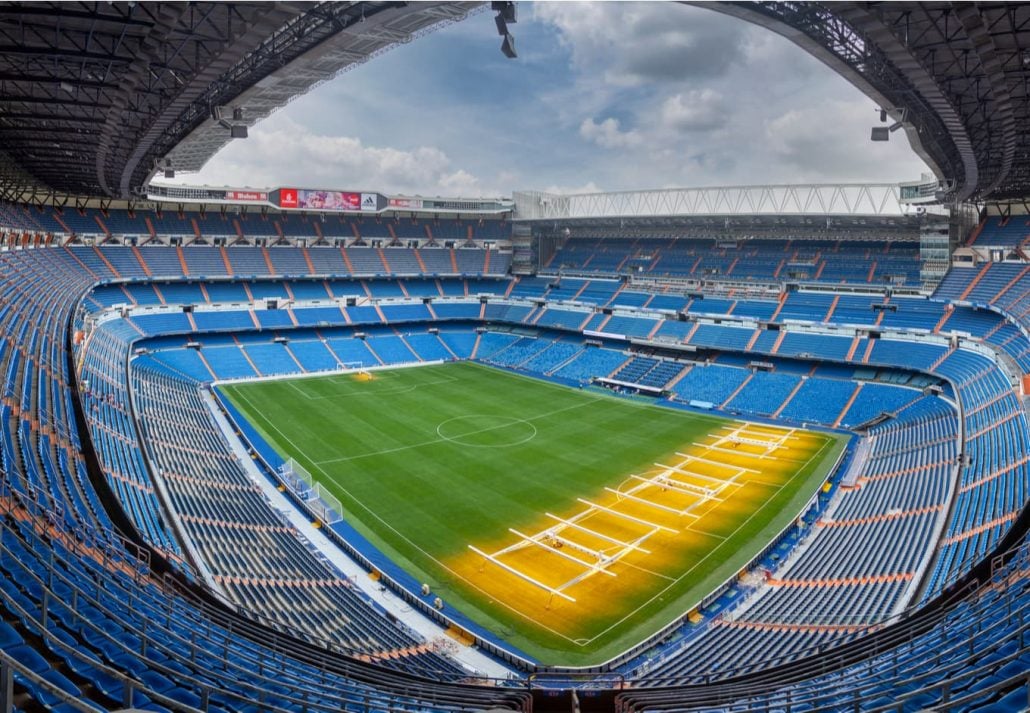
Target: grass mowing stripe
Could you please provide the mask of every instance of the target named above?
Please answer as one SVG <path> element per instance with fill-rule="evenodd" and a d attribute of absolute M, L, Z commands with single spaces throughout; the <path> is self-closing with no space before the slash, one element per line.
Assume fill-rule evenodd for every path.
<path fill-rule="evenodd" d="M 609 395 L 578 390 L 468 362 L 374 373 L 379 379 L 362 383 L 338 376 L 297 380 L 308 394 L 325 394 L 313 400 L 299 396 L 291 381 L 273 381 L 222 387 L 225 393 L 279 452 L 324 475 L 323 482 L 343 501 L 348 519 L 384 552 L 474 618 L 545 662 L 584 665 L 604 660 L 657 629 L 739 569 L 782 528 L 817 487 L 843 447 L 843 439 L 829 438 L 807 465 L 794 464 L 789 486 L 755 484 L 753 492 L 736 499 L 740 514 L 730 521 L 698 523 L 698 551 L 678 569 L 656 569 L 642 561 L 633 566 L 656 575 L 653 587 L 609 616 L 580 616 L 542 627 L 541 617 L 520 613 L 515 603 L 484 595 L 484 588 L 454 570 L 453 561 L 470 545 L 503 541 L 511 528 L 530 532 L 544 512 L 571 513 L 580 497 L 588 498 L 667 457 L 726 423 L 727 419 L 657 407 Z M 529 433 L 523 423 L 531 423 L 537 432 L 529 441 L 513 444 Z M 348 398 L 355 394 L 376 398 Z"/>

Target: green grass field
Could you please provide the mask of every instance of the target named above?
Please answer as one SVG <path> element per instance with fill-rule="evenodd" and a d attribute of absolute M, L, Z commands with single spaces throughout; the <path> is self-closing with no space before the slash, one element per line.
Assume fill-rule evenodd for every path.
<path fill-rule="evenodd" d="M 488 593 L 456 564 L 469 556 L 468 545 L 503 541 L 511 527 L 532 531 L 545 512 L 573 513 L 578 498 L 593 497 L 606 486 L 615 485 L 729 422 L 725 419 L 668 409 L 589 390 L 578 390 L 464 361 L 460 363 L 376 372 L 371 382 L 344 375 L 223 386 L 221 390 L 283 456 L 294 458 L 341 499 L 348 520 L 395 561 L 473 619 L 502 636 L 514 646 L 547 664 L 588 665 L 609 659 L 683 613 L 725 579 L 733 575 L 787 523 L 822 482 L 847 442 L 843 436 L 811 434 L 819 445 L 809 460 L 792 468 L 779 487 L 756 490 L 736 503 L 735 515 L 705 525 L 718 530 L 670 560 L 660 574 L 661 586 L 643 583 L 631 601 L 613 601 L 611 611 L 555 610 L 545 615 L 514 591 L 509 602 Z M 596 597 L 601 601 L 610 580 L 595 576 Z"/>

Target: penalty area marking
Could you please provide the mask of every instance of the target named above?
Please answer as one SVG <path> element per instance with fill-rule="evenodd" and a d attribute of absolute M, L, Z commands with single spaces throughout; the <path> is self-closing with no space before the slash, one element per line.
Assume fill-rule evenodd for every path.
<path fill-rule="evenodd" d="M 305 381 L 309 379 L 299 379 L 289 380 L 285 382 L 305 399 L 309 401 L 319 401 L 357 398 L 374 396 L 378 397 L 395 395 L 414 392 L 420 388 L 448 384 L 457 381 L 457 377 L 447 377 L 415 384 L 401 385 L 388 385 L 384 388 L 352 389 L 331 394 L 313 396 L 294 382 Z M 350 386 L 354 383 L 353 378 L 357 371 L 351 371 L 324 377 L 327 384 L 334 385 L 341 384 Z M 374 371 L 376 382 L 387 381 L 394 381 L 399 377 L 388 370 Z"/>

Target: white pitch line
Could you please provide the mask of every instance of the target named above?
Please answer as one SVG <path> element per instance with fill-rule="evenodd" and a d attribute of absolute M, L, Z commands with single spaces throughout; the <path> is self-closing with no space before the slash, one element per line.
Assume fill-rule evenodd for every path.
<path fill-rule="evenodd" d="M 428 446 L 436 444 L 450 442 L 445 438 L 435 438 L 434 439 L 412 444 L 408 444 L 389 449 L 374 452 L 323 460 L 314 463 L 319 466 L 335 463 L 361 459 Z M 520 422 L 531 423 L 536 420 L 545 418 L 594 403 L 597 399 L 578 403 L 526 419 L 521 419 Z M 461 438 L 503 429 L 512 426 L 514 422 L 510 422 L 501 425 L 488 427 L 460 434 Z"/>

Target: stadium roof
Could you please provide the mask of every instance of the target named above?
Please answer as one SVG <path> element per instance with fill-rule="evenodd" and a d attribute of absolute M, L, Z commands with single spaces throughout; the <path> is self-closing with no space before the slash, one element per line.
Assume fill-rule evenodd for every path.
<path fill-rule="evenodd" d="M 514 219 L 531 221 L 631 219 L 648 220 L 675 218 L 737 217 L 763 215 L 783 217 L 796 216 L 825 218 L 839 216 L 867 218 L 880 217 L 890 219 L 916 214 L 916 209 L 901 201 L 899 186 L 895 184 L 797 184 L 787 185 L 731 186 L 586 193 L 582 194 L 556 194 L 528 191 L 515 193 L 516 210 Z"/>
<path fill-rule="evenodd" d="M 252 124 L 337 73 L 434 27 L 462 18 L 482 2 L 277 2 L 263 3 L 85 2 L 1 2 L 0 7 L 0 197 L 39 200 L 58 194 L 130 199 L 161 166 L 196 171 L 230 139 L 229 125 Z M 1018 3 L 902 3 L 700 2 L 705 6 L 763 25 L 787 37 L 834 68 L 902 121 L 915 149 L 947 184 L 949 200 L 1018 201 L 1030 197 L 1030 132 L 1024 131 L 1030 115 L 1030 5 Z M 233 108 L 242 108 L 242 116 L 233 120 Z"/>
<path fill-rule="evenodd" d="M 895 121 L 904 118 L 903 125 L 916 151 L 948 185 L 945 190 L 950 200 L 1002 201 L 1030 197 L 1030 104 L 1030 5 L 1024 3 L 880 2 L 805 3 L 801 2 L 702 2 L 697 4 L 745 19 L 782 34 L 833 68 L 888 110 Z"/>
<path fill-rule="evenodd" d="M 41 200 L 57 194 L 129 198 L 145 184 L 159 166 L 196 170 L 230 139 L 229 125 L 253 124 L 290 100 L 344 70 L 434 27 L 463 18 L 479 2 L 256 2 L 252 3 L 100 2 L 0 2 L 0 197 Z M 241 108 L 243 116 L 233 119 L 233 108 Z"/>

